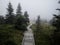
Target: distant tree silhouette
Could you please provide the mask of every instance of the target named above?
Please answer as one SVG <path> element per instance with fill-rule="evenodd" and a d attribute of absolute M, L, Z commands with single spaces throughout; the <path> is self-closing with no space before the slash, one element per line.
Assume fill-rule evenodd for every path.
<path fill-rule="evenodd" d="M 24 14 L 24 15 L 26 23 L 27 26 L 29 22 L 29 16 L 26 10 Z"/>
<path fill-rule="evenodd" d="M 10 2 L 9 3 L 7 10 L 8 11 L 6 16 L 6 20 L 5 20 L 7 24 L 13 24 L 14 22 L 15 15 L 14 17 L 14 15 L 12 6 Z"/>
<path fill-rule="evenodd" d="M 19 2 L 16 13 L 16 16 L 17 18 L 21 16 L 22 15 L 21 8 L 21 6 Z"/>
<path fill-rule="evenodd" d="M 38 16 L 36 22 L 36 30 L 33 32 L 35 32 L 34 37 L 35 35 L 35 45 L 40 45 L 40 38 L 39 38 L 41 33 L 41 29 L 40 26 L 41 28 L 40 22 L 41 24 L 40 16 Z"/>
<path fill-rule="evenodd" d="M 37 28 L 36 26 L 37 30 L 40 30 L 40 17 L 39 15 L 36 21 L 36 22 Z"/>

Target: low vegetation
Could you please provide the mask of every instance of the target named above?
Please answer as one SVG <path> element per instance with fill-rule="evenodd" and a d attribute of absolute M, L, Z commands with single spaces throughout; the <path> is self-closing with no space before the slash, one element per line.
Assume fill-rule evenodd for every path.
<path fill-rule="evenodd" d="M 4 16 L 6 17 L 0 16 L 0 45 L 21 45 L 22 43 L 23 38 L 22 40 L 24 31 L 28 30 L 27 29 L 27 25 L 29 24 L 29 20 L 28 16 L 29 18 L 27 11 L 25 11 L 24 15 L 22 15 L 20 3 L 18 5 L 16 12 L 16 14 L 12 13 L 14 12 L 14 10 L 11 3 L 9 2 L 7 10 L 7 14 Z"/>
<path fill-rule="evenodd" d="M 38 17 L 35 24 L 31 25 L 33 26 L 31 27 L 34 33 L 35 41 L 35 45 L 51 45 L 52 40 L 53 42 L 52 36 L 54 32 L 55 28 L 56 27 L 54 27 L 50 24 L 46 22 L 43 21 L 43 23 L 40 19 L 40 16 L 38 16 Z"/>
<path fill-rule="evenodd" d="M 19 30 L 15 29 L 14 29 L 12 25 L 0 25 L 0 45 L 21 45 L 23 36 L 23 32 Z"/>
<path fill-rule="evenodd" d="M 32 29 L 34 33 L 35 41 L 35 45 L 50 45 L 51 43 L 50 44 L 51 38 L 52 33 L 53 35 L 53 30 L 56 29 L 52 26 L 47 24 L 41 24 L 40 26 L 40 30 L 37 31 L 36 28 L 36 24 L 33 24 L 32 27 Z"/>

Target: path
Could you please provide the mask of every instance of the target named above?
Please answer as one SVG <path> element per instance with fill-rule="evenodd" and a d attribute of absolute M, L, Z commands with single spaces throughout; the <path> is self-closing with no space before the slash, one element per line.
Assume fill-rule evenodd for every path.
<path fill-rule="evenodd" d="M 32 30 L 31 31 L 30 26 L 33 24 L 31 24 L 27 27 L 28 31 L 27 30 L 24 34 L 23 42 L 22 40 L 22 45 L 35 45 L 34 40 L 34 38 Z"/>

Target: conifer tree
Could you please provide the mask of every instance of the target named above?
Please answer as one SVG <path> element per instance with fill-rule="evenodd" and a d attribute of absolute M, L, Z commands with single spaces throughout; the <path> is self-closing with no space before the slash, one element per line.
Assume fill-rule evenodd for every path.
<path fill-rule="evenodd" d="M 40 30 L 40 17 L 39 15 L 36 21 L 36 25 L 37 27 L 36 26 L 37 30 Z"/>
<path fill-rule="evenodd" d="M 54 30 L 53 37 L 52 45 L 60 45 L 60 9 L 58 8 L 59 9 L 55 9 L 59 11 L 58 15 L 54 14 L 54 20 L 52 24 L 52 25 L 57 28 Z M 60 3 L 59 2 L 59 4 L 60 4 Z"/>
<path fill-rule="evenodd" d="M 14 22 L 15 15 L 14 17 L 14 15 L 12 6 L 10 2 L 9 3 L 7 10 L 6 20 L 5 20 L 7 24 L 13 24 Z"/>
<path fill-rule="evenodd" d="M 29 21 L 29 16 L 27 12 L 26 10 L 24 14 L 26 25 L 28 25 Z"/>
<path fill-rule="evenodd" d="M 16 16 L 17 18 L 21 16 L 22 14 L 21 10 L 21 6 L 19 2 L 16 12 Z"/>
<path fill-rule="evenodd" d="M 16 28 L 23 31 L 27 30 L 26 23 L 25 22 L 25 18 L 22 14 L 20 3 L 19 3 L 17 8 L 16 15 L 16 19 L 15 28 Z"/>

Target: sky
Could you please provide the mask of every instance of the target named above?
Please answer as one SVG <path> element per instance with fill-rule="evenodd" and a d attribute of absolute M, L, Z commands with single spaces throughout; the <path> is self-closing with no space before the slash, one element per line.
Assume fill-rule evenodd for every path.
<path fill-rule="evenodd" d="M 54 13 L 55 15 L 57 13 L 56 9 L 59 7 L 58 0 L 0 0 L 0 15 L 1 15 L 5 16 L 7 12 L 6 8 L 8 7 L 8 3 L 11 2 L 14 9 L 14 13 L 16 13 L 16 11 L 18 3 L 22 4 L 21 5 L 22 11 L 24 15 L 24 12 L 27 11 L 29 15 L 29 17 L 31 20 L 35 20 L 39 14 L 41 18 L 41 19 L 48 20 L 52 19 Z"/>

